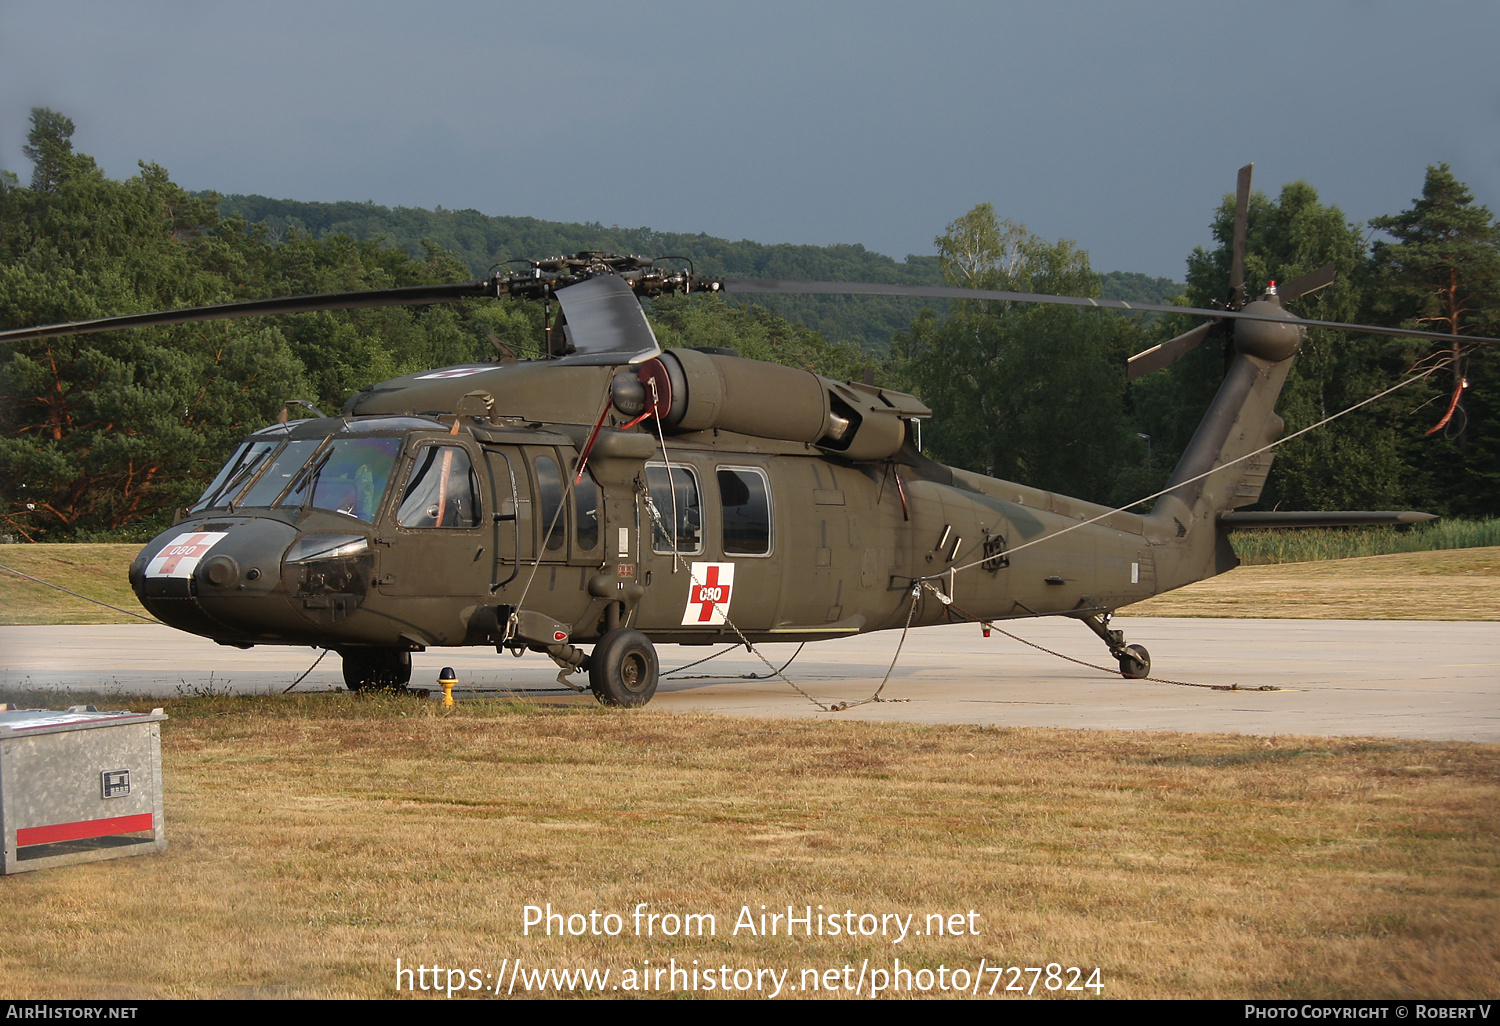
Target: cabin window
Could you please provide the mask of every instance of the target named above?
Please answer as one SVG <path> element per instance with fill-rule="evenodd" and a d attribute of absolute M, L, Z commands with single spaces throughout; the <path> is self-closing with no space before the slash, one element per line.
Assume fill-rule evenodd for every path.
<path fill-rule="evenodd" d="M 652 524 L 653 552 L 660 553 L 698 554 L 703 551 L 700 491 L 696 474 L 691 467 L 675 464 L 670 469 L 664 464 L 646 464 L 648 514 Z"/>
<path fill-rule="evenodd" d="M 722 507 L 723 551 L 725 555 L 769 555 L 772 543 L 772 519 L 768 477 L 764 471 L 757 468 L 721 467 L 716 471 Z"/>
<path fill-rule="evenodd" d="M 457 445 L 438 444 L 420 448 L 405 485 L 397 515 L 398 525 L 409 528 L 474 528 L 480 523 L 477 481 L 468 452 Z"/>
<path fill-rule="evenodd" d="M 545 538 L 545 549 L 554 551 L 562 548 L 566 540 L 566 519 L 561 515 L 563 495 L 563 483 L 556 461 L 550 457 L 542 456 L 535 460 L 540 506 L 539 527 Z"/>
<path fill-rule="evenodd" d="M 271 507 L 292 486 L 307 462 L 322 445 L 324 439 L 302 439 L 287 442 L 268 462 L 266 468 L 235 505 L 244 507 Z"/>
<path fill-rule="evenodd" d="M 576 534 L 577 547 L 580 551 L 587 552 L 594 550 L 598 545 L 600 533 L 600 511 L 598 490 L 595 481 L 586 470 L 581 480 L 575 483 L 574 490 Z"/>

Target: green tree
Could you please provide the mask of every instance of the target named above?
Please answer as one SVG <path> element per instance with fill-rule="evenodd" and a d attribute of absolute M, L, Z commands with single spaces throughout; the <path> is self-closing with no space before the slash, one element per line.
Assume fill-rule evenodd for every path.
<path fill-rule="evenodd" d="M 312 399 L 326 412 L 338 410 L 350 393 L 367 384 L 429 368 L 491 358 L 496 354 L 478 326 L 468 324 L 466 309 L 440 303 L 429 307 L 392 307 L 316 313 L 286 319 L 280 327 L 304 367 Z M 427 247 L 424 259 L 414 259 L 405 252 L 382 245 L 379 240 L 360 241 L 338 234 L 316 240 L 301 232 L 291 232 L 278 245 L 261 244 L 256 250 L 257 277 L 248 284 L 246 298 L 378 289 L 464 280 L 464 268 L 436 247 Z M 256 238 L 264 238 L 264 231 L 235 222 L 231 227 L 250 230 Z"/>
<path fill-rule="evenodd" d="M 719 295 L 688 296 L 668 295 L 652 300 L 651 321 L 661 347 L 720 347 L 733 349 L 742 357 L 797 367 L 838 380 L 860 380 L 875 361 L 852 343 L 829 343 L 821 334 L 758 306 L 742 306 L 727 302 Z"/>
<path fill-rule="evenodd" d="M 287 390 L 300 390 L 300 368 L 278 332 L 256 324 L 221 322 L 9 345 L 0 354 L 0 497 L 8 527 L 30 538 L 74 536 L 160 516 L 191 496 L 249 422 L 265 423 Z M 188 196 L 152 164 L 127 182 L 113 182 L 96 173 L 92 159 L 71 153 L 71 121 L 40 109 L 33 114 L 32 148 L 40 189 L 7 189 L 0 197 L 0 322 L 13 327 L 231 299 L 234 291 L 214 266 L 236 264 L 239 240 L 214 235 L 217 215 L 211 202 Z"/>
<path fill-rule="evenodd" d="M 31 112 L 32 127 L 22 152 L 33 162 L 31 189 L 40 192 L 52 192 L 67 180 L 80 175 L 98 175 L 98 169 L 93 159 L 85 155 L 74 153 L 71 140 L 75 127 L 71 119 L 47 108 L 33 108 Z"/>
<path fill-rule="evenodd" d="M 1435 357 L 1452 360 L 1451 377 L 1428 392 L 1422 416 L 1445 427 L 1442 433 L 1408 436 L 1407 455 L 1420 477 L 1422 498 L 1431 505 L 1467 515 L 1494 516 L 1500 485 L 1500 360 L 1490 348 L 1470 353 L 1463 343 L 1464 335 L 1500 333 L 1500 227 L 1487 207 L 1474 205 L 1471 192 L 1455 178 L 1447 164 L 1428 167 L 1421 195 L 1401 214 L 1372 219 L 1371 226 L 1388 234 L 1393 241 L 1377 240 L 1372 259 L 1379 287 L 1375 308 L 1389 320 L 1424 329 L 1452 333 L 1452 342 L 1407 347 L 1417 365 L 1429 365 Z"/>
<path fill-rule="evenodd" d="M 926 312 L 892 346 L 899 380 L 933 408 L 935 417 L 924 429 L 924 444 L 934 458 L 968 469 L 1096 500 L 1112 499 L 1122 486 L 1122 469 L 1133 464 L 1134 446 L 1126 417 L 1123 360 L 1140 333 L 1130 322 L 1098 312 L 1043 305 L 958 301 L 945 319 Z M 1087 255 L 1065 239 L 1052 244 L 1012 222 L 997 219 L 990 204 L 981 204 L 956 221 L 936 240 L 945 279 L 954 286 L 1097 297 L 1100 279 L 1089 267 Z"/>

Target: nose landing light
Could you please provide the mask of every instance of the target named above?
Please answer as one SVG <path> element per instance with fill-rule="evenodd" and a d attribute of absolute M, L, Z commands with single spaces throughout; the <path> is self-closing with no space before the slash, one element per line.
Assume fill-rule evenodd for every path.
<path fill-rule="evenodd" d="M 228 588 L 237 583 L 240 573 L 238 565 L 231 556 L 222 554 L 212 556 L 204 561 L 202 573 L 209 583 L 219 588 Z"/>
<path fill-rule="evenodd" d="M 313 534 L 301 536 L 288 550 L 283 563 L 282 578 L 294 605 L 305 618 L 320 626 L 342 621 L 362 605 L 367 595 L 374 568 L 374 556 L 366 536 L 349 534 Z"/>

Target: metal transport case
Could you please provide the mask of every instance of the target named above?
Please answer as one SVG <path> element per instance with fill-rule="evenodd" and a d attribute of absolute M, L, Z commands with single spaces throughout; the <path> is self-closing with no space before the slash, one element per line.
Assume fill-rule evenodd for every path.
<path fill-rule="evenodd" d="M 159 707 L 148 713 L 97 710 L 92 706 L 75 706 L 65 711 L 21 709 L 0 705 L 0 837 L 4 845 L 0 871 L 7 874 L 164 850 L 160 741 L 160 722 L 168 718 Z"/>

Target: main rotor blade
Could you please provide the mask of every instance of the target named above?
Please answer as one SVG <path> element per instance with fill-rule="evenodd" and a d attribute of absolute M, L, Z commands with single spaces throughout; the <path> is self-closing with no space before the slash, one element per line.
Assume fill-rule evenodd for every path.
<path fill-rule="evenodd" d="M 1238 175 L 1229 288 L 1228 309 L 1236 309 L 1244 303 L 1246 296 L 1244 285 L 1244 262 L 1247 227 L 1248 207 L 1253 166 L 1253 162 L 1241 168 Z"/>
<path fill-rule="evenodd" d="M 627 282 L 616 274 L 606 274 L 555 291 L 555 296 L 563 310 L 571 352 L 561 357 L 557 362 L 588 365 L 613 365 L 636 364 L 660 355 L 660 348 L 640 303 Z"/>
<path fill-rule="evenodd" d="M 310 295 L 178 309 L 0 331 L 0 344 L 25 340 L 60 337 L 130 328 L 214 320 L 333 310 L 442 303 L 520 293 L 518 282 L 501 278 L 482 281 Z M 1241 319 L 1288 323 L 1288 318 L 1235 311 L 1077 297 L 939 286 L 762 279 L 721 279 L 693 277 L 694 291 L 720 290 L 733 293 L 859 295 L 995 301 L 1089 307 L 1136 313 L 1184 314 L 1219 319 Z M 1474 336 L 1318 320 L 1293 319 L 1291 323 L 1373 334 L 1452 342 L 1456 336 L 1466 343 L 1500 344 L 1500 338 Z"/>
<path fill-rule="evenodd" d="M 1206 322 L 1174 338 L 1132 356 L 1127 362 L 1127 379 L 1133 381 L 1140 377 L 1173 364 L 1199 345 L 1220 322 L 1216 320 Z"/>
<path fill-rule="evenodd" d="M 1334 263 L 1330 262 L 1323 266 L 1279 287 L 1279 292 L 1283 300 L 1294 299 L 1313 293 L 1331 284 L 1336 278 L 1336 269 Z"/>
<path fill-rule="evenodd" d="M 474 282 L 310 295 L 204 306 L 0 331 L 0 343 L 45 338 L 61 337 L 122 329 L 203 321 L 331 310 L 456 302 L 464 299 L 495 295 L 494 281 Z"/>
<path fill-rule="evenodd" d="M 1327 328 L 1388 336 L 1430 339 L 1452 343 L 1456 337 L 1465 343 L 1500 344 L 1500 338 L 1472 336 L 1361 324 L 1274 316 L 1238 311 L 1129 302 L 1125 301 L 952 287 L 873 283 L 823 282 L 768 279 L 704 279 L 707 291 L 714 289 L 737 294 L 796 294 L 867 295 L 1014 302 L 1108 309 L 1134 313 L 1182 314 L 1220 319 L 1238 319 Z"/>

